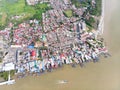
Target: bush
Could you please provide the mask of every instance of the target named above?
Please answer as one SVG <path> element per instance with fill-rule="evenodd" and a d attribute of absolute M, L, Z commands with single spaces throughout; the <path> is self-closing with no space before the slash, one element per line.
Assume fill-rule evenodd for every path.
<path fill-rule="evenodd" d="M 0 78 L 1 76 L 4 80 L 8 80 L 8 78 L 9 72 L 7 71 L 3 72 L 0 72 Z M 11 77 L 14 76 L 15 72 L 15 70 L 11 70 L 10 73 Z"/>
<path fill-rule="evenodd" d="M 91 15 L 100 16 L 101 14 L 102 9 L 101 11 L 102 5 L 102 0 L 96 0 L 96 4 L 95 7 L 91 7 L 90 11 L 89 12 Z"/>
<path fill-rule="evenodd" d="M 41 3 L 43 4 L 39 4 L 35 5 L 35 8 L 36 12 L 33 16 L 34 19 L 41 20 L 42 18 L 42 13 L 45 13 L 46 11 L 51 9 L 51 7 L 47 5 L 49 4 L 47 3 Z"/>
<path fill-rule="evenodd" d="M 0 59 L 0 63 L 2 63 L 2 59 Z"/>
<path fill-rule="evenodd" d="M 89 18 L 89 19 L 85 21 L 88 26 L 93 27 L 94 22 L 95 24 L 95 19 L 92 17 Z"/>
<path fill-rule="evenodd" d="M 80 6 L 80 2 L 77 0 L 71 0 L 72 4 L 74 4 L 78 9 Z"/>
<path fill-rule="evenodd" d="M 41 50 L 47 50 L 49 48 L 45 46 L 38 48 Z"/>

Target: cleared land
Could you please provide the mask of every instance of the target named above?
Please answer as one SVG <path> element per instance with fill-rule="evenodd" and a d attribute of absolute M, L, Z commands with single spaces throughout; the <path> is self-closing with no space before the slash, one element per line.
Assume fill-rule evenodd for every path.
<path fill-rule="evenodd" d="M 74 16 L 73 15 L 73 11 L 71 10 L 68 10 L 64 11 L 65 16 L 70 17 Z"/>
<path fill-rule="evenodd" d="M 33 18 L 34 16 L 34 19 L 36 15 L 37 19 L 41 19 L 42 15 L 41 13 L 45 12 L 48 8 L 49 10 L 49 7 L 47 3 L 45 3 L 39 4 L 35 6 L 31 6 L 27 5 L 25 0 L 0 0 L 0 29 L 3 29 L 9 21 L 15 22 L 17 22 L 15 23 L 20 22 L 26 19 Z M 11 18 L 15 16 L 16 15 L 21 17 L 16 19 L 13 19 Z M 38 16 L 40 17 L 37 17 Z"/>

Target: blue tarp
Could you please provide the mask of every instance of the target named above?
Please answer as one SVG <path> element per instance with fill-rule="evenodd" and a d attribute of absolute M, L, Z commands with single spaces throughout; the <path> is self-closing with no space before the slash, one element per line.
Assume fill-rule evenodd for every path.
<path fill-rule="evenodd" d="M 34 45 L 29 45 L 28 47 L 29 49 L 33 49 L 34 47 Z"/>
<path fill-rule="evenodd" d="M 33 49 L 34 47 L 34 43 L 31 43 L 28 47 L 29 49 Z"/>

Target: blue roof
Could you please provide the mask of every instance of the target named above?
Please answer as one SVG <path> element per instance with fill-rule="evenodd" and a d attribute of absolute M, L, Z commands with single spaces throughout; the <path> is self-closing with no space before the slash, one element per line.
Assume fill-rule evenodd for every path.
<path fill-rule="evenodd" d="M 34 47 L 34 45 L 29 45 L 28 47 L 29 49 L 33 49 Z"/>
<path fill-rule="evenodd" d="M 34 43 L 31 43 L 28 47 L 29 49 L 33 49 L 34 47 Z"/>

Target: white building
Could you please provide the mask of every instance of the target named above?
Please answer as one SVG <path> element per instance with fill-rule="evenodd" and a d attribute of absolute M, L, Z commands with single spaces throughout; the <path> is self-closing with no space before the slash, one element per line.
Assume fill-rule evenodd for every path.
<path fill-rule="evenodd" d="M 37 4 L 39 0 L 26 0 L 27 4 L 29 5 L 33 5 Z"/>
<path fill-rule="evenodd" d="M 71 4 L 70 0 L 63 0 L 66 5 L 69 4 Z"/>
<path fill-rule="evenodd" d="M 11 62 L 9 63 L 5 63 L 5 65 L 3 67 L 3 71 L 6 71 L 15 70 L 15 64 Z"/>

